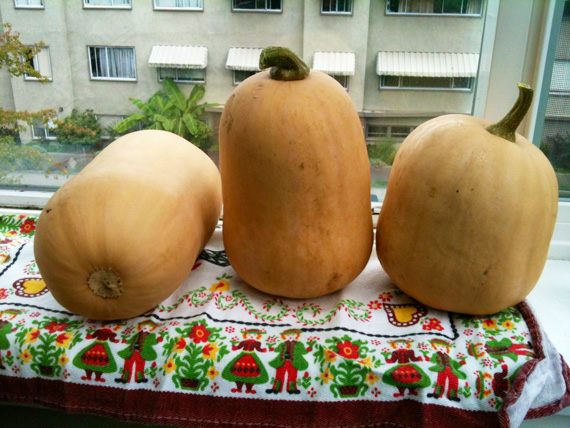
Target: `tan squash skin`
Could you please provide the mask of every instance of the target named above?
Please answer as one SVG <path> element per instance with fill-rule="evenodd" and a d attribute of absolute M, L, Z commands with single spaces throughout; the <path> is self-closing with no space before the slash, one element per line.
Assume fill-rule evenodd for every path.
<path fill-rule="evenodd" d="M 485 128 L 490 122 L 469 116 L 447 115 L 428 121 L 412 132 L 402 145 L 393 165 L 377 228 L 376 249 L 383 268 L 395 284 L 412 297 L 429 306 L 443 310 L 479 315 L 495 313 L 522 301 L 537 283 L 545 264 L 558 209 L 558 190 L 556 177 L 548 160 L 537 147 L 516 133 L 516 144 L 489 133 Z"/>
<path fill-rule="evenodd" d="M 213 233 L 221 212 L 221 184 L 218 169 L 208 156 L 184 139 L 166 131 L 146 130 L 125 135 L 108 146 L 81 172 L 60 188 L 47 203 L 38 220 L 34 243 L 35 257 L 42 276 L 54 298 L 63 306 L 72 312 L 94 319 L 105 320 L 128 318 L 139 315 L 151 309 L 170 295 L 188 276 L 199 253 Z M 88 279 L 93 270 L 110 269 L 121 277 L 121 296 L 106 298 L 96 295 L 88 285 Z"/>
<path fill-rule="evenodd" d="M 220 170 L 222 177 L 224 204 L 224 219 L 223 236 L 226 253 L 234 269 L 244 280 L 257 289 L 276 295 L 294 298 L 310 298 L 320 296 L 343 288 L 363 270 L 369 260 L 373 239 L 370 199 L 370 171 L 363 132 L 358 115 L 346 91 L 331 76 L 312 70 L 306 79 L 287 82 L 273 80 L 265 70 L 249 78 L 237 87 L 226 103 L 220 122 Z"/>

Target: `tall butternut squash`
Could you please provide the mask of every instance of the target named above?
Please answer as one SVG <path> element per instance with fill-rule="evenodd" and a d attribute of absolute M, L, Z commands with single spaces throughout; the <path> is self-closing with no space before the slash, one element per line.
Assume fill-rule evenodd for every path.
<path fill-rule="evenodd" d="M 220 169 L 222 180 L 224 209 L 223 236 L 226 253 L 236 272 L 253 287 L 271 294 L 295 298 L 317 297 L 345 287 L 363 270 L 371 253 L 373 237 L 370 198 L 370 172 L 365 141 L 359 117 L 350 98 L 342 86 L 327 74 L 309 69 L 295 54 L 284 48 L 267 48 L 261 54 L 260 69 L 271 68 L 247 79 L 236 88 L 225 105 L 220 124 Z"/>

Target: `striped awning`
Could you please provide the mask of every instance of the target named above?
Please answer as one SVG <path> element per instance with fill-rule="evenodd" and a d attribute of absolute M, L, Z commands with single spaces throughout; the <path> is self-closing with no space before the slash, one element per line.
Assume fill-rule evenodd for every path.
<path fill-rule="evenodd" d="M 351 76 L 355 74 L 355 54 L 352 52 L 315 52 L 313 60 L 313 69 L 327 73 L 327 74 L 345 76 Z"/>
<path fill-rule="evenodd" d="M 206 68 L 207 64 L 208 51 L 207 47 L 199 46 L 176 46 L 156 45 L 158 46 L 153 46 L 148 63 L 150 67 L 178 68 L 197 69 L 202 69 Z"/>
<path fill-rule="evenodd" d="M 476 77 L 479 59 L 479 55 L 471 53 L 452 53 L 430 52 L 404 52 L 383 51 L 378 52 L 376 70 L 377 75 L 402 76 L 437 77 Z"/>
<path fill-rule="evenodd" d="M 255 71 L 260 71 L 259 64 L 260 55 L 263 49 L 261 48 L 229 48 L 226 64 L 226 69 L 232 70 Z"/>

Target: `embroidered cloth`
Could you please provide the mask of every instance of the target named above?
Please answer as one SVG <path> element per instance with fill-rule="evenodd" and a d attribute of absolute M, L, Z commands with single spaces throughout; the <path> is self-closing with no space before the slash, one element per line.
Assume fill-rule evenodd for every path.
<path fill-rule="evenodd" d="M 550 415 L 570 404 L 570 376 L 568 366 L 546 337 L 527 302 L 490 316 L 468 316 L 431 309 L 411 299 L 391 283 L 373 253 L 364 272 L 343 290 L 317 299 L 301 300 L 279 298 L 257 291 L 240 279 L 224 254 L 221 225 L 201 254 L 188 278 L 172 295 L 153 310 L 135 318 L 110 322 L 92 321 L 64 310 L 51 296 L 34 261 L 33 244 L 36 217 L 3 214 L 0 223 L 0 401 L 51 406 L 70 412 L 91 413 L 146 423 L 184 426 L 365 427 L 516 427 L 524 418 Z"/>

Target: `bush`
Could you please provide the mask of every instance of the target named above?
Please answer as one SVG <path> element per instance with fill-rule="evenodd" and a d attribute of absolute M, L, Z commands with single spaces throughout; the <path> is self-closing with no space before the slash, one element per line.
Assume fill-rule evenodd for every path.
<path fill-rule="evenodd" d="M 62 120 L 55 121 L 56 127 L 54 131 L 58 139 L 58 142 L 62 144 L 79 145 L 92 145 L 98 143 L 101 137 L 102 129 L 97 119 L 92 110 L 86 110 L 80 113 L 74 108 L 71 115 Z"/>
<path fill-rule="evenodd" d="M 392 165 L 396 155 L 398 149 L 396 145 L 393 141 L 376 141 L 371 144 L 367 144 L 368 154 L 370 161 L 371 165 Z"/>
<path fill-rule="evenodd" d="M 550 161 L 554 169 L 559 172 L 570 172 L 570 134 L 567 132 L 565 136 L 558 134 L 544 138 L 540 148 Z"/>

